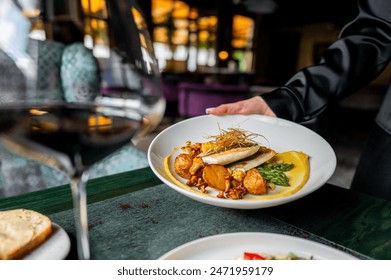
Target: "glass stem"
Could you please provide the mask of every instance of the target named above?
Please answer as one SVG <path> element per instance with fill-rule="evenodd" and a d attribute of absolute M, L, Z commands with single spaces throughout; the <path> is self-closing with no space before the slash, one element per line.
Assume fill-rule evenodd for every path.
<path fill-rule="evenodd" d="M 78 257 L 82 260 L 90 260 L 90 252 L 88 232 L 87 204 L 86 191 L 86 186 L 88 179 L 88 171 L 84 171 L 81 175 L 76 175 L 72 177 L 70 184 L 72 193 L 74 210 L 76 231 L 77 245 Z"/>

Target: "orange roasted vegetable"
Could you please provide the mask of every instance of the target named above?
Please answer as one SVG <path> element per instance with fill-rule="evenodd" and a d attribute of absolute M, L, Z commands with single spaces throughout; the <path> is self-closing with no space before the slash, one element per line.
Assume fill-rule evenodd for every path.
<path fill-rule="evenodd" d="M 229 179 L 230 175 L 229 171 L 224 167 L 225 166 L 215 164 L 211 164 L 204 167 L 202 176 L 203 180 L 207 183 L 207 185 L 216 189 L 224 191 L 229 187 L 230 183 Z"/>
<path fill-rule="evenodd" d="M 174 164 L 174 168 L 176 173 L 180 176 L 187 179 L 190 179 L 191 175 L 189 171 L 191 167 L 193 164 L 193 158 L 188 154 L 179 154 L 175 159 Z"/>
<path fill-rule="evenodd" d="M 259 195 L 265 194 L 267 190 L 267 187 L 265 179 L 263 177 L 256 168 L 254 168 L 247 171 L 246 175 L 243 180 L 243 185 L 247 190 L 250 194 Z"/>

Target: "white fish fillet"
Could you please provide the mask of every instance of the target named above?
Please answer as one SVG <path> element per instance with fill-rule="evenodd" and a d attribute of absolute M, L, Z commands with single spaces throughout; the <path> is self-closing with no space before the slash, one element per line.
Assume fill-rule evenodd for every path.
<path fill-rule="evenodd" d="M 258 151 L 260 147 L 259 145 L 255 145 L 255 146 L 243 148 L 236 148 L 232 149 L 222 152 L 201 157 L 204 162 L 204 163 L 211 164 L 217 164 L 224 165 L 229 164 L 234 162 L 248 157 L 254 154 Z"/>
<path fill-rule="evenodd" d="M 249 157 L 239 161 L 233 163 L 226 167 L 230 170 L 233 171 L 237 169 L 241 169 L 245 171 L 247 171 L 260 165 L 271 159 L 276 153 L 274 150 L 266 148 L 267 147 L 261 147 L 258 152 Z"/>

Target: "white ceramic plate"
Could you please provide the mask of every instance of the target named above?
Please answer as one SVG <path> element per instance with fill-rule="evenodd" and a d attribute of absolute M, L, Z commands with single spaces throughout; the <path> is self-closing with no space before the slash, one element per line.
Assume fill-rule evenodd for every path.
<path fill-rule="evenodd" d="M 35 249 L 29 254 L 24 257 L 25 260 L 61 260 L 66 258 L 70 250 L 70 241 L 69 237 L 63 228 L 53 222 L 53 233 L 45 242 Z"/>
<path fill-rule="evenodd" d="M 306 196 L 324 185 L 334 172 L 336 165 L 336 156 L 331 146 L 320 136 L 311 130 L 299 124 L 278 118 L 256 115 L 249 116 L 239 115 L 217 116 L 206 115 L 181 121 L 167 128 L 155 137 L 148 150 L 148 161 L 153 171 L 165 184 L 184 195 L 200 202 L 221 207 L 241 209 L 252 209 L 269 207 L 284 204 Z M 302 151 L 310 156 L 310 175 L 308 180 L 301 190 L 289 196 L 266 200 L 262 200 L 261 196 L 245 195 L 244 199 L 236 200 L 216 198 L 217 192 L 208 187 L 208 194 L 203 194 L 195 188 L 184 188 L 168 177 L 164 169 L 164 159 L 172 152 L 173 148 L 183 146 L 187 141 L 198 142 L 208 141 L 205 137 L 219 134 L 219 129 L 238 128 L 263 135 L 255 140 L 277 152 L 282 152 L 291 150 Z M 181 152 L 177 149 L 173 154 L 169 164 L 172 174 L 184 184 L 186 180 L 176 175 L 173 169 L 173 163 L 176 156 Z"/>
<path fill-rule="evenodd" d="M 300 257 L 307 259 L 326 260 L 349 260 L 358 259 L 349 254 L 323 244 L 292 236 L 271 233 L 251 232 L 240 232 L 236 233 L 230 233 L 210 236 L 193 241 L 180 246 L 170 251 L 159 258 L 161 260 L 237 260 L 242 258 L 244 252 L 249 252 L 262 254 L 281 255 L 285 255 L 293 253 Z"/>

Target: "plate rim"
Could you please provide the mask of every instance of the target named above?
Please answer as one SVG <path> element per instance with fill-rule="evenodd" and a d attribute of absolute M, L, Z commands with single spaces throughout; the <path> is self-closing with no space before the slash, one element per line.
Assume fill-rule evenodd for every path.
<path fill-rule="evenodd" d="M 21 259 L 26 260 L 62 260 L 66 258 L 70 252 L 71 244 L 70 238 L 66 231 L 60 226 L 56 223 L 52 222 L 52 227 L 53 231 L 51 235 L 41 244 L 28 254 Z M 56 252 L 53 257 L 47 258 L 47 250 L 52 250 Z M 53 248 L 56 246 L 62 246 L 62 250 L 58 251 L 58 249 Z M 61 245 L 60 243 L 61 240 Z"/>
<path fill-rule="evenodd" d="M 205 243 L 212 242 L 216 240 L 221 242 L 221 240 L 228 239 L 238 239 L 242 237 L 252 238 L 256 237 L 268 239 L 277 239 L 281 240 L 284 239 L 295 244 L 299 242 L 311 246 L 315 246 L 315 249 L 326 250 L 330 253 L 338 255 L 342 259 L 358 260 L 358 258 L 348 253 L 341 250 L 319 242 L 311 240 L 306 239 L 302 237 L 286 234 L 270 232 L 257 232 L 253 231 L 247 232 L 242 232 L 230 232 L 218 234 L 211 235 L 193 240 L 180 245 L 170 250 L 159 257 L 158 260 L 174 260 L 177 258 L 171 258 L 182 251 L 190 248 L 195 246 L 199 246 Z"/>
<path fill-rule="evenodd" d="M 198 116 L 182 120 L 168 127 L 155 136 L 150 145 L 147 152 L 147 159 L 150 167 L 157 177 L 164 183 L 174 190 L 194 200 L 214 206 L 236 209 L 255 209 L 266 208 L 281 205 L 301 198 L 308 195 L 323 186 L 332 175 L 335 172 L 337 161 L 335 152 L 331 145 L 321 136 L 317 133 L 309 128 L 297 123 L 287 120 L 281 118 L 261 115 L 239 115 L 226 115 L 222 116 L 206 115 Z M 330 154 L 331 163 L 330 170 L 326 176 L 328 179 L 322 180 L 322 184 L 316 187 L 303 191 L 299 191 L 291 195 L 274 199 L 266 200 L 236 200 L 234 205 L 231 200 L 219 199 L 211 196 L 195 195 L 191 195 L 191 192 L 177 185 L 166 178 L 159 172 L 153 163 L 152 154 L 153 154 L 153 150 L 160 137 L 167 133 L 171 130 L 180 125 L 184 125 L 189 122 L 194 122 L 199 120 L 211 118 L 211 117 L 230 118 L 236 118 L 253 119 L 257 121 L 287 124 L 291 126 L 297 127 L 319 138 L 327 147 L 331 153 Z"/>

